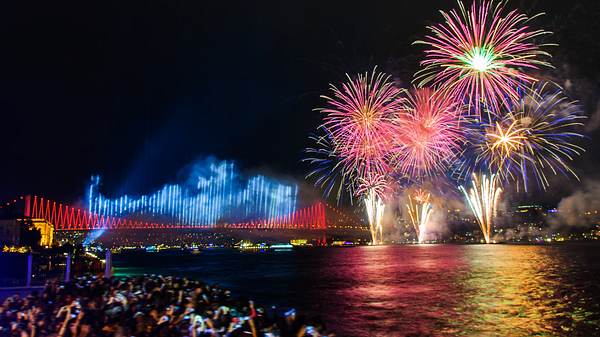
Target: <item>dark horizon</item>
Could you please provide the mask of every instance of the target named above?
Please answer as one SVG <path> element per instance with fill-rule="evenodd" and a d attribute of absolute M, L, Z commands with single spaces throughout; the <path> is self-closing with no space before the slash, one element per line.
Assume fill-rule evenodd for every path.
<path fill-rule="evenodd" d="M 409 86 L 423 49 L 410 44 L 426 32 L 426 25 L 440 20 L 438 2 L 375 2 L 365 8 L 364 3 L 333 2 L 263 3 L 226 3 L 120 2 L 84 3 L 72 1 L 57 3 L 37 1 L 33 3 L 12 2 L 3 4 L 0 24 L 3 41 L 0 106 L 4 118 L 0 130 L 3 147 L 0 181 L 0 202 L 22 194 L 35 193 L 66 202 L 79 201 L 91 174 L 101 174 L 104 180 L 104 191 L 109 195 L 145 193 L 174 180 L 196 159 L 208 156 L 235 160 L 248 172 L 269 172 L 276 176 L 293 177 L 301 181 L 306 168 L 300 162 L 309 135 L 320 122 L 320 114 L 312 110 L 323 105 L 319 95 L 327 93 L 329 83 L 341 82 L 345 73 L 353 74 L 370 70 L 375 66 L 392 75 L 402 85 Z M 550 49 L 556 69 L 543 72 L 566 88 L 571 98 L 580 100 L 590 118 L 588 137 L 584 145 L 587 152 L 573 164 L 584 183 L 599 177 L 595 169 L 600 163 L 595 153 L 598 149 L 598 85 L 600 50 L 598 43 L 600 4 L 591 0 L 571 2 L 558 1 L 535 2 L 509 1 L 508 6 L 530 14 L 545 12 L 533 25 L 555 32 L 547 42 L 560 44 Z M 548 192 L 535 192 L 518 197 L 553 204 L 582 184 L 561 177 Z M 454 7 L 454 1 L 447 1 L 442 8 Z"/>

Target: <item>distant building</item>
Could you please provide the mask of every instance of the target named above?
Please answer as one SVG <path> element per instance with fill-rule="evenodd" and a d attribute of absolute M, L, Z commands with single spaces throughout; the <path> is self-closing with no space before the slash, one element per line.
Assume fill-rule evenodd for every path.
<path fill-rule="evenodd" d="M 33 218 L 35 219 L 30 219 L 32 225 L 36 229 L 40 231 L 41 237 L 39 245 L 48 247 L 52 246 L 54 239 L 54 226 L 50 223 L 44 219 L 37 219 Z"/>
<path fill-rule="evenodd" d="M 29 230 L 37 230 L 40 234 L 39 246 L 49 247 L 52 246 L 54 238 L 54 230 L 53 225 L 43 219 L 15 219 L 0 220 L 0 246 L 15 246 L 28 245 L 28 243 L 22 242 L 28 240 L 22 236 Z"/>
<path fill-rule="evenodd" d="M 39 240 L 38 245 L 48 247 L 52 246 L 54 239 L 54 225 L 44 219 L 38 218 L 31 218 L 29 213 L 28 204 L 29 196 L 15 199 L 4 204 L 0 205 L 0 249 L 3 246 L 27 246 L 34 245 L 32 241 L 37 241 L 37 234 L 31 237 L 31 231 L 39 231 Z"/>

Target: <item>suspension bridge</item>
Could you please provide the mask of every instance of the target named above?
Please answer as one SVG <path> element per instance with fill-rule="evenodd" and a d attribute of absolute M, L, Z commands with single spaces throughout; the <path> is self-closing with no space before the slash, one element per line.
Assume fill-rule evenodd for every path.
<path fill-rule="evenodd" d="M 365 230 L 366 228 L 336 208 L 324 202 L 318 202 L 285 215 L 241 222 L 219 222 L 208 225 L 189 224 L 177 222 L 151 220 L 138 215 L 119 217 L 102 215 L 92 212 L 85 208 L 62 203 L 44 197 L 27 195 L 19 197 L 0 205 L 0 209 L 11 209 L 14 214 L 27 218 L 43 220 L 50 224 L 57 231 L 121 230 L 172 229 L 229 229 L 252 230 L 256 229 L 267 230 L 311 230 L 344 229 Z"/>

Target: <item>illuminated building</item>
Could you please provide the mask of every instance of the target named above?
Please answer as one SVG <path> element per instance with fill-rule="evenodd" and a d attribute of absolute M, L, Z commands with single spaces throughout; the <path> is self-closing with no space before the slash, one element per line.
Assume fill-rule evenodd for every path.
<path fill-rule="evenodd" d="M 0 220 L 0 245 L 5 245 L 9 246 L 18 245 L 16 246 L 22 245 L 22 239 L 23 231 L 31 227 L 40 232 L 40 240 L 38 244 L 41 246 L 48 247 L 52 246 L 54 235 L 54 225 L 43 219 L 20 219 L 4 220 Z"/>
<path fill-rule="evenodd" d="M 292 246 L 304 246 L 308 245 L 308 240 L 306 239 L 293 239 L 289 241 Z"/>
<path fill-rule="evenodd" d="M 44 219 L 39 219 L 35 218 L 30 220 L 34 228 L 40 231 L 41 237 L 39 245 L 48 247 L 52 246 L 54 238 L 54 225 L 50 223 Z"/>

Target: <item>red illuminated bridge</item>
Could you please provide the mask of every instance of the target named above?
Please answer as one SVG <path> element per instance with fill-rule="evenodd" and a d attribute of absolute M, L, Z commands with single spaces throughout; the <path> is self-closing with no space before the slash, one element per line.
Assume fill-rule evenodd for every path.
<path fill-rule="evenodd" d="M 176 223 L 161 223 L 127 218 L 103 216 L 92 213 L 84 209 L 60 203 L 41 197 L 27 195 L 3 204 L 2 207 L 23 207 L 21 214 L 28 218 L 43 219 L 54 226 L 55 230 L 61 231 L 102 229 L 107 230 L 130 229 L 216 229 L 220 228 L 229 229 L 254 229 L 277 230 L 324 230 L 331 226 L 336 227 L 340 221 L 340 217 L 346 217 L 343 222 L 349 225 L 351 220 L 338 210 L 325 203 L 320 202 L 308 207 L 300 209 L 286 216 L 265 219 L 261 219 L 240 223 L 224 223 L 212 225 L 192 225 Z M 356 229 L 361 229 L 356 223 L 351 221 L 356 225 Z"/>

